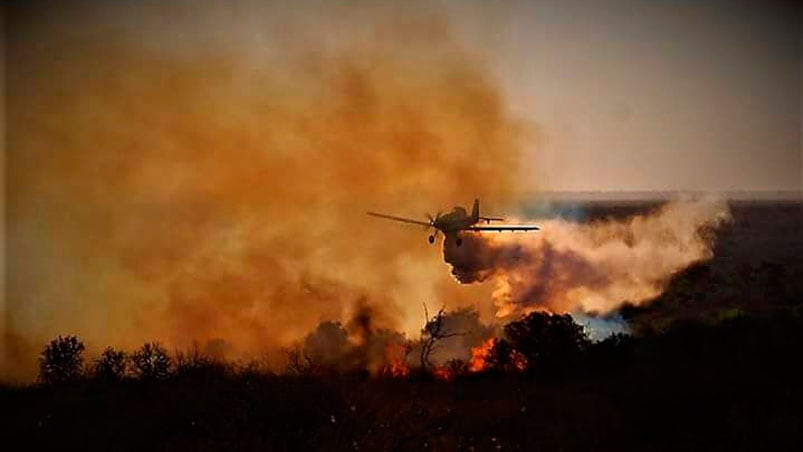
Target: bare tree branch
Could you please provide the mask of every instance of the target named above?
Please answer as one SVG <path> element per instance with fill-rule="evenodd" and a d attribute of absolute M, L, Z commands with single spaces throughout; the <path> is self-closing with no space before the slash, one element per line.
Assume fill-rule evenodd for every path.
<path fill-rule="evenodd" d="M 441 306 L 436 315 L 430 318 L 426 304 L 424 302 L 425 323 L 422 332 L 421 344 L 422 344 L 420 359 L 422 369 L 426 370 L 431 367 L 430 356 L 437 346 L 439 341 L 452 337 L 465 335 L 465 332 L 454 332 L 444 331 L 443 322 L 445 307 Z"/>

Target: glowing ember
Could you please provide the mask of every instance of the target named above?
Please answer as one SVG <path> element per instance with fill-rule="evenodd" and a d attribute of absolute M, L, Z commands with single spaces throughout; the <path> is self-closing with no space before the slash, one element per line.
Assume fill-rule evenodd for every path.
<path fill-rule="evenodd" d="M 402 378 L 408 376 L 410 371 L 406 363 L 406 357 L 408 350 L 403 345 L 395 344 L 388 344 L 385 349 L 385 358 L 387 363 L 382 370 L 382 374 L 396 378 Z"/>
<path fill-rule="evenodd" d="M 436 379 L 444 381 L 451 381 L 454 376 L 452 372 L 446 367 L 434 367 L 432 370 L 432 374 Z"/>
<path fill-rule="evenodd" d="M 527 358 L 524 355 L 517 351 L 513 350 L 510 355 L 511 361 L 515 370 L 519 372 L 523 372 L 526 371 L 528 364 Z"/>
<path fill-rule="evenodd" d="M 481 372 L 487 369 L 488 364 L 487 362 L 490 355 L 496 342 L 496 338 L 489 338 L 481 344 L 471 349 L 471 356 L 468 369 L 469 372 Z"/>

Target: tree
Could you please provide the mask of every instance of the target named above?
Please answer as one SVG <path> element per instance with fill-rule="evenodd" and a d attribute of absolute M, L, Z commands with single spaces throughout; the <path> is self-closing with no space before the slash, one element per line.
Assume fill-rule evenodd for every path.
<path fill-rule="evenodd" d="M 135 374 L 144 379 L 164 379 L 170 375 L 171 365 L 171 360 L 166 351 L 157 341 L 152 343 L 146 343 L 131 355 L 131 360 Z"/>
<path fill-rule="evenodd" d="M 517 368 L 515 358 L 516 358 L 515 351 L 510 342 L 504 339 L 497 339 L 494 343 L 486 359 L 486 367 L 487 371 L 502 373 L 510 373 L 520 369 Z"/>
<path fill-rule="evenodd" d="M 177 374 L 188 373 L 192 373 L 200 369 L 205 369 L 211 366 L 213 362 L 211 358 L 202 353 L 197 342 L 193 342 L 190 348 L 185 351 L 176 351 L 175 356 L 175 369 Z"/>
<path fill-rule="evenodd" d="M 559 315 L 537 312 L 532 312 L 519 321 L 510 323 L 504 327 L 505 336 L 514 350 L 522 355 L 526 360 L 528 370 L 554 370 L 566 367 L 576 362 L 582 353 L 589 346 L 590 342 L 582 326 L 577 324 L 568 314 Z"/>
<path fill-rule="evenodd" d="M 631 358 L 635 345 L 633 337 L 629 335 L 621 333 L 615 333 L 605 339 L 590 346 L 588 356 L 590 364 L 598 369 L 612 369 L 619 368 Z"/>
<path fill-rule="evenodd" d="M 298 347 L 286 351 L 288 360 L 287 367 L 288 372 L 296 376 L 303 377 L 307 377 L 315 373 L 318 367 L 314 361 Z"/>
<path fill-rule="evenodd" d="M 189 349 L 183 352 L 177 351 L 175 355 L 174 366 L 175 374 L 180 376 L 201 377 L 222 377 L 226 375 L 227 369 L 222 359 L 216 359 L 209 356 L 202 352 L 197 343 L 193 343 Z"/>
<path fill-rule="evenodd" d="M 453 377 L 459 377 L 464 375 L 468 373 L 468 364 L 465 360 L 457 359 L 453 358 L 448 360 L 444 366 L 444 367 L 449 373 Z"/>
<path fill-rule="evenodd" d="M 75 380 L 81 375 L 83 360 L 82 354 L 85 349 L 85 345 L 76 336 L 58 336 L 45 347 L 39 358 L 40 369 L 39 378 L 42 382 L 50 384 L 60 383 Z"/>
<path fill-rule="evenodd" d="M 434 317 L 430 319 L 426 305 L 424 303 L 424 308 L 426 323 L 422 330 L 420 359 L 421 369 L 426 370 L 431 367 L 430 356 L 435 349 L 438 341 L 451 337 L 462 335 L 465 333 L 456 332 L 452 332 L 444 328 L 443 322 L 444 318 L 444 309 L 442 306 Z"/>
<path fill-rule="evenodd" d="M 126 368 L 126 356 L 125 352 L 116 350 L 111 347 L 107 347 L 95 361 L 94 372 L 95 376 L 102 379 L 112 381 L 117 381 L 121 379 L 125 376 Z"/>

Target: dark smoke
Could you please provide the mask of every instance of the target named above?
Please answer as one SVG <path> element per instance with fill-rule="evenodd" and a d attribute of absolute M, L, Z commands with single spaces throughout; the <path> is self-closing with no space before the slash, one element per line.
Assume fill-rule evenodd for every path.
<path fill-rule="evenodd" d="M 730 218 L 726 203 L 714 201 L 670 202 L 654 212 L 620 220 L 611 219 L 583 224 L 557 220 L 542 221 L 542 230 L 532 234 L 480 234 L 464 233 L 459 248 L 453 238 L 444 242 L 444 260 L 451 265 L 454 277 L 463 284 L 491 281 L 495 284 L 494 298 L 499 316 L 544 309 L 560 313 L 579 312 L 607 314 L 627 302 L 639 305 L 659 295 L 672 275 L 696 262 L 712 257 L 713 233 Z"/>

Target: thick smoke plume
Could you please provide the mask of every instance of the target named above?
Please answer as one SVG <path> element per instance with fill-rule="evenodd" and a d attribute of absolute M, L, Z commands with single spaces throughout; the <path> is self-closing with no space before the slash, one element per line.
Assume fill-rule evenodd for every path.
<path fill-rule="evenodd" d="M 712 201 L 680 202 L 667 203 L 653 212 L 621 220 L 608 219 L 589 223 L 576 223 L 558 219 L 540 221 L 543 230 L 532 234 L 464 235 L 462 246 L 457 247 L 453 239 L 444 243 L 444 258 L 452 267 L 452 273 L 462 284 L 491 281 L 495 287 L 493 295 L 499 317 L 539 310 L 561 313 L 581 312 L 605 314 L 617 309 L 625 303 L 640 304 L 660 295 L 672 275 L 694 263 L 712 257 L 713 233 L 731 217 L 725 202 Z"/>
<path fill-rule="evenodd" d="M 60 2 L 36 13 L 21 5 L 10 12 L 7 52 L 12 65 L 8 69 L 8 281 L 4 375 L 33 370 L 38 346 L 58 334 L 77 334 L 95 349 L 108 345 L 132 348 L 147 340 L 160 340 L 169 348 L 224 339 L 230 353 L 248 355 L 295 344 L 323 321 L 347 322 L 368 305 L 372 311 L 372 328 L 417 333 L 422 325 L 421 301 L 462 303 L 468 298 L 449 286 L 449 276 L 419 231 L 373 221 L 363 213 L 371 208 L 423 214 L 437 206 L 469 201 L 477 193 L 502 193 L 514 190 L 520 146 L 518 123 L 508 116 L 498 90 L 481 63 L 466 53 L 435 10 L 389 6 L 308 4 L 285 8 L 223 3 L 82 2 L 79 7 Z M 307 19 L 311 6 L 327 25 Z"/>
<path fill-rule="evenodd" d="M 449 310 L 472 305 L 482 316 L 464 310 L 449 321 L 455 329 L 470 332 L 445 343 L 433 361 L 464 357 L 492 332 L 487 286 L 457 286 L 419 230 L 366 218 L 366 209 L 418 214 L 493 194 L 502 205 L 521 179 L 522 124 L 509 115 L 500 90 L 482 62 L 461 46 L 435 7 L 360 3 L 294 2 L 292 8 L 253 2 L 85 2 L 51 2 L 48 8 L 28 8 L 21 2 L 8 9 L 6 49 L 7 66 L 7 284 L 1 377 L 32 378 L 40 345 L 59 334 L 78 334 L 94 352 L 107 345 L 129 349 L 154 339 L 175 350 L 197 342 L 227 358 L 248 357 L 301 344 L 320 363 L 379 371 L 377 367 L 404 358 L 403 340 L 419 337 L 423 323 L 421 303 L 448 304 Z M 670 274 L 711 254 L 705 230 L 716 227 L 727 215 L 720 204 L 671 204 L 653 215 L 588 225 L 555 220 L 541 222 L 545 230 L 531 235 L 466 235 L 461 249 L 446 242 L 444 254 L 460 282 L 494 281 L 498 316 L 536 309 L 609 312 L 624 302 L 640 303 L 659 293 Z"/>

